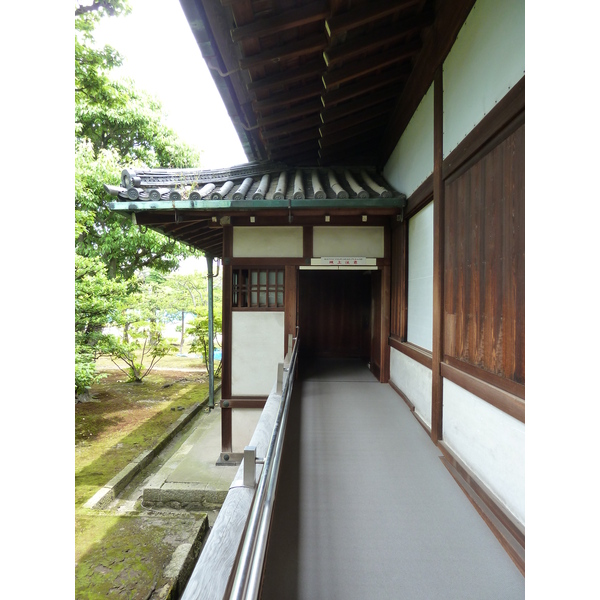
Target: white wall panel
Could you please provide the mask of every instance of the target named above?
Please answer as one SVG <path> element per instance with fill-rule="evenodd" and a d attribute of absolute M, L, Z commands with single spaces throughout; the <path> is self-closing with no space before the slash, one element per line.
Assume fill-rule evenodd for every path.
<path fill-rule="evenodd" d="M 350 257 L 354 256 L 361 257 L 384 258 L 384 227 L 325 227 L 314 226 L 313 231 L 313 257 Z"/>
<path fill-rule="evenodd" d="M 284 361 L 284 311 L 233 311 L 232 316 L 232 396 L 268 396 L 277 377 L 277 364 Z"/>
<path fill-rule="evenodd" d="M 303 257 L 303 227 L 233 227 L 233 257 L 240 257 Z"/>
<path fill-rule="evenodd" d="M 444 404 L 443 427 L 443 439 L 456 455 L 498 498 L 521 523 L 525 524 L 525 425 L 519 421 L 448 380 L 444 378 L 443 383 Z"/>
<path fill-rule="evenodd" d="M 243 453 L 244 449 L 249 443 L 255 430 L 263 409 L 257 408 L 234 408 L 232 411 L 232 452 L 239 453 Z"/>
<path fill-rule="evenodd" d="M 390 379 L 397 387 L 405 393 L 408 398 L 415 406 L 415 411 L 424 422 L 431 427 L 432 374 L 430 369 L 395 349 L 391 347 L 390 354 Z"/>
<path fill-rule="evenodd" d="M 433 299 L 433 202 L 431 202 L 409 220 L 408 247 L 408 298 L 407 321 L 407 341 L 428 350 L 432 351 Z"/>
<path fill-rule="evenodd" d="M 509 90 L 523 77 L 525 70 L 525 11 L 524 0 L 478 0 L 460 31 L 456 41 L 444 63 L 444 143 L 444 158 L 451 152 Z"/>
<path fill-rule="evenodd" d="M 408 197 L 426 180 L 433 171 L 433 83 L 420 103 L 384 168 L 383 173 L 386 178 L 393 187 Z"/>

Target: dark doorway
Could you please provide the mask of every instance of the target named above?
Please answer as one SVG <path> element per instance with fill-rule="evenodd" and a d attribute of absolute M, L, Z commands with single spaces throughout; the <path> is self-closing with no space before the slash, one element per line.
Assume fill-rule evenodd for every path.
<path fill-rule="evenodd" d="M 369 361 L 371 346 L 371 271 L 327 270 L 301 270 L 299 274 L 299 323 L 301 339 L 300 351 L 302 356 L 314 358 L 360 358 Z"/>

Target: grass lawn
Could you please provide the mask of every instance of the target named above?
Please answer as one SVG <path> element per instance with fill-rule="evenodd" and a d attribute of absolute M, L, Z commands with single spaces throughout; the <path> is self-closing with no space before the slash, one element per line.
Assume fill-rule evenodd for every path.
<path fill-rule="evenodd" d="M 174 551 L 172 547 L 159 541 L 164 534 L 164 523 L 159 527 L 155 518 L 153 526 L 145 525 L 131 516 L 123 516 L 111 511 L 101 511 L 83 508 L 83 504 L 133 459 L 156 444 L 167 428 L 181 416 L 180 407 L 186 408 L 205 399 L 208 393 L 208 378 L 206 372 L 153 371 L 142 383 L 127 383 L 125 374 L 112 369 L 109 374 L 91 389 L 93 401 L 75 404 L 75 549 L 77 598 L 91 598 L 111 596 L 138 597 L 132 587 L 136 579 L 147 581 L 148 588 L 164 566 L 165 559 Z M 200 515 L 183 517 L 198 521 Z"/>

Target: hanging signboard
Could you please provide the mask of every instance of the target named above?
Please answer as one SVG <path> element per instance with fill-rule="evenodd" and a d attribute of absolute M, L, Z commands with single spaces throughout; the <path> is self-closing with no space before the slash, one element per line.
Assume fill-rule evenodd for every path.
<path fill-rule="evenodd" d="M 345 266 L 353 266 L 366 265 L 367 261 L 366 257 L 320 257 L 320 264 L 324 265 Z"/>

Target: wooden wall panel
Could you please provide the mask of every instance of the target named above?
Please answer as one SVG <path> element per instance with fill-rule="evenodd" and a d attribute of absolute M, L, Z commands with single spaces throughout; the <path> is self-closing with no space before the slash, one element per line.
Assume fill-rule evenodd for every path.
<path fill-rule="evenodd" d="M 371 277 L 360 272 L 352 271 L 316 271 L 306 270 L 299 273 L 299 323 L 301 339 L 300 351 L 304 356 L 319 357 L 354 357 L 369 358 L 371 346 Z"/>
<path fill-rule="evenodd" d="M 525 134 L 523 125 L 457 176 L 446 181 L 445 190 L 445 237 L 444 252 L 445 272 L 444 295 L 444 354 L 478 367 L 512 381 L 525 384 L 524 343 L 524 171 Z"/>

